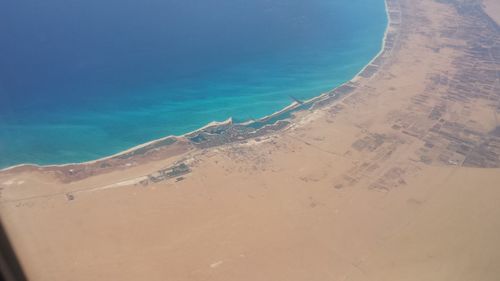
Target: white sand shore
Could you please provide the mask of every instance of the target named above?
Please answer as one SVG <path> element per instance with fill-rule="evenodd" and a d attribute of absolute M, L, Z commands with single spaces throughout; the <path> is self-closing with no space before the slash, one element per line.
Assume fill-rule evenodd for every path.
<path fill-rule="evenodd" d="M 143 162 L 98 173 L 89 166 L 82 167 L 85 177 L 66 177 L 65 169 L 12 170 L 0 172 L 0 214 L 30 279 L 35 281 L 84 280 L 190 280 L 252 280 L 322 281 L 327 280 L 373 281 L 412 280 L 497 281 L 500 274 L 500 210 L 498 203 L 500 199 L 500 123 L 499 58 L 494 55 L 500 40 L 499 32 L 476 13 L 458 12 L 453 1 L 415 0 L 388 0 L 388 10 L 392 20 L 384 45 L 390 52 L 384 53 L 377 69 L 358 76 L 352 93 L 313 111 L 302 111 L 287 129 L 250 140 L 213 147 L 189 149 L 170 157 L 147 155 Z M 163 175 L 181 162 L 190 167 L 189 173 L 167 177 Z M 479 5 L 479 0 L 465 0 L 472 5 Z"/>

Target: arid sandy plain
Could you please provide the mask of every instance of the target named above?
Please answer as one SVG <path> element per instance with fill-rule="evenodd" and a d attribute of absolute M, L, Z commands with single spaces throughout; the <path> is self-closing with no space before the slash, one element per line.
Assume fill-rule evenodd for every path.
<path fill-rule="evenodd" d="M 498 23 L 500 23 L 500 1 L 494 0 L 484 0 L 484 7 L 487 14 Z"/>
<path fill-rule="evenodd" d="M 500 97 L 500 26 L 489 15 L 499 15 L 494 5 L 473 0 L 387 0 L 390 21 L 384 52 L 354 80 L 327 95 L 310 109 L 298 112 L 292 122 L 253 135 L 239 136 L 229 143 L 211 140 L 215 129 L 198 134 L 195 138 L 179 138 L 174 142 L 164 141 L 92 163 L 54 167 L 23 166 L 0 172 L 0 206 L 1 216 L 30 279 L 39 281 L 80 280 L 289 280 L 325 281 L 450 280 L 500 280 Z"/>

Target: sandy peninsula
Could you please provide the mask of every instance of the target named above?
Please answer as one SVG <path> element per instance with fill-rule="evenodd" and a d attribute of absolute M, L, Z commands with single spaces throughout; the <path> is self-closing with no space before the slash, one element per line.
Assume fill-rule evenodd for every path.
<path fill-rule="evenodd" d="M 485 11 L 480 0 L 386 0 L 390 21 L 383 51 L 352 81 L 293 112 L 294 117 L 250 128 L 236 126 L 227 121 L 179 138 L 166 138 L 109 158 L 84 164 L 48 167 L 21 166 L 0 172 L 0 214 L 29 278 L 36 281 L 89 280 L 250 280 L 322 280 L 406 280 L 497 281 L 500 275 L 500 125 L 500 27 Z"/>

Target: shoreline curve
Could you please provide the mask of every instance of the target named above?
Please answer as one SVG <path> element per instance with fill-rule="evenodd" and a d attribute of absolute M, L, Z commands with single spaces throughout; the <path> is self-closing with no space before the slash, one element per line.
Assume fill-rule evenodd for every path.
<path fill-rule="evenodd" d="M 19 168 L 24 168 L 29 167 L 41 169 L 46 168 L 62 168 L 72 166 L 94 164 L 98 162 L 107 160 L 124 155 L 169 139 L 181 140 L 185 140 L 188 135 L 199 133 L 208 128 L 232 124 L 232 117 L 230 117 L 224 121 L 209 121 L 206 125 L 194 130 L 181 135 L 169 135 L 143 143 L 110 155 L 88 161 L 76 162 L 72 162 L 60 164 L 47 164 L 23 163 L 10 166 L 4 168 L 0 168 L 0 172 L 10 171 Z M 387 39 L 392 22 L 391 15 L 389 11 L 389 7 L 388 0 L 384 0 L 385 11 L 387 21 L 379 52 L 358 72 L 349 80 L 333 88 L 329 91 L 318 95 L 306 100 L 301 103 L 294 101 L 289 105 L 280 110 L 255 120 L 250 120 L 240 123 L 235 124 L 238 125 L 246 125 L 257 122 L 270 119 L 283 113 L 294 110 L 302 104 L 310 104 L 312 108 L 316 103 L 331 97 L 329 94 L 363 77 L 360 75 L 387 51 Z M 272 124 L 280 123 L 280 119 Z"/>

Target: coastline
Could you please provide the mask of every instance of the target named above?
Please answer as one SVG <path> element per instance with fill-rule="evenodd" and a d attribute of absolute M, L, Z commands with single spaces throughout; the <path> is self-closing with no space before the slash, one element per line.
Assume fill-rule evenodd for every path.
<path fill-rule="evenodd" d="M 250 127 L 226 121 L 209 125 L 175 143 L 165 139 L 100 163 L 49 169 L 17 170 L 0 174 L 0 215 L 29 279 L 38 281 L 137 280 L 147 276 L 149 281 L 254 280 L 346 280 L 355 281 L 378 280 L 417 280 L 496 281 L 500 275 L 500 268 L 491 265 L 500 263 L 500 210 L 498 206 L 500 174 L 500 52 L 500 32 L 479 9 L 481 1 L 388 0 L 393 27 L 387 36 L 385 48 L 392 49 L 366 67 L 357 80 L 320 96 L 321 100 L 309 103 L 300 101 L 287 110 Z M 294 114 L 292 122 L 279 120 Z M 392 7 L 399 8 L 401 22 Z"/>
<path fill-rule="evenodd" d="M 160 142 L 170 139 L 181 140 L 185 140 L 187 136 L 199 133 L 210 127 L 232 124 L 232 117 L 230 117 L 224 121 L 211 121 L 202 127 L 178 136 L 179 135 L 169 135 L 143 143 L 113 154 L 92 160 L 87 161 L 58 164 L 53 164 L 41 165 L 33 163 L 23 163 L 3 168 L 0 169 L 0 172 L 9 171 L 20 168 L 28 168 L 26 167 L 41 169 L 61 168 L 73 166 L 94 164 L 121 156 Z M 311 98 L 300 103 L 294 101 L 289 105 L 278 111 L 255 120 L 251 120 L 241 123 L 237 123 L 234 125 L 241 125 L 245 126 L 271 119 L 282 114 L 293 111 L 302 104 L 310 104 L 313 108 L 317 102 L 318 103 L 330 98 L 335 91 L 351 83 L 355 82 L 361 78 L 362 73 L 366 71 L 376 60 L 381 58 L 387 50 L 387 38 L 392 21 L 389 9 L 388 0 L 383 0 L 384 2 L 387 23 L 384 32 L 379 52 L 355 75 L 348 81 L 347 81 L 327 92 Z M 332 97 L 336 99 L 341 97 L 337 95 Z M 274 124 L 280 121 L 279 119 Z"/>

